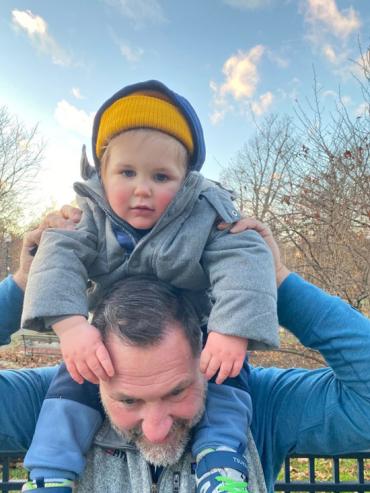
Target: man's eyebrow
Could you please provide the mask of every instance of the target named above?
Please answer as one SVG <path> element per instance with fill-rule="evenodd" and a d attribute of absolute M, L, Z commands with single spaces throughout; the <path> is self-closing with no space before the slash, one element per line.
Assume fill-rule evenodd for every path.
<path fill-rule="evenodd" d="M 127 400 L 125 399 L 139 400 L 139 398 L 117 391 L 112 393 L 111 392 L 110 397 L 114 400 Z"/>
<path fill-rule="evenodd" d="M 167 393 L 166 393 L 164 397 L 170 397 L 174 392 L 178 392 L 184 390 L 190 386 L 191 386 L 194 381 L 194 379 L 190 378 L 179 383 L 174 387 Z"/>
<path fill-rule="evenodd" d="M 189 378 L 177 384 L 163 396 L 164 398 L 169 397 L 175 392 L 178 392 L 184 390 L 193 384 L 194 380 L 193 378 Z M 127 394 L 123 392 L 116 391 L 110 395 L 113 400 L 125 400 L 130 399 L 139 401 L 142 400 L 142 397 L 135 396 Z"/>

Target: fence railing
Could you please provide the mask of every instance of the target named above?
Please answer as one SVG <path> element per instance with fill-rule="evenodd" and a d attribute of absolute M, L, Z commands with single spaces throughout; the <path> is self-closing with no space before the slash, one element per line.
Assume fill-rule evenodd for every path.
<path fill-rule="evenodd" d="M 14 478 L 15 469 L 13 465 L 16 461 L 23 461 L 23 454 L 16 452 L 9 452 L 5 451 L 0 453 L 0 466 L 1 470 L 0 483 L 0 493 L 7 493 L 11 491 L 20 491 L 25 480 L 19 479 Z"/>
<path fill-rule="evenodd" d="M 275 487 L 276 492 L 337 492 L 370 492 L 370 452 L 361 453 L 345 454 L 339 456 L 319 455 L 294 455 L 287 457 L 284 464 L 283 473 L 284 479 L 276 482 Z M 291 463 L 296 459 L 304 459 L 305 467 L 304 475 L 306 479 L 302 481 L 294 478 L 298 475 L 294 471 L 295 467 Z M 331 472 L 331 480 L 321 480 L 322 473 L 318 463 L 323 459 L 332 463 Z M 353 461 L 353 469 L 350 475 L 351 479 L 345 478 L 342 477 L 349 474 L 344 474 L 343 470 L 344 466 L 343 462 L 346 460 L 346 465 L 349 458 Z M 302 470 L 299 474 L 302 475 Z"/>
<path fill-rule="evenodd" d="M 44 356 L 61 356 L 61 351 L 58 336 L 53 333 L 41 334 L 27 334 L 22 335 L 24 351 L 27 356 L 43 355 Z"/>
<path fill-rule="evenodd" d="M 337 456 L 319 455 L 321 456 L 296 455 L 290 456 L 286 459 L 283 470 L 284 479 L 276 482 L 275 487 L 275 492 L 283 492 L 287 493 L 292 492 L 356 492 L 370 492 L 370 452 L 364 453 L 356 453 Z M 13 491 L 20 491 L 25 480 L 15 478 L 12 474 L 14 471 L 14 462 L 18 460 L 22 461 L 23 456 L 20 452 L 0 452 L 0 466 L 1 470 L 0 483 L 0 493 L 7 493 Z M 326 459 L 332 461 L 332 477 L 330 481 L 321 481 L 318 473 L 317 460 Z M 352 459 L 356 469 L 355 479 L 347 480 L 341 480 L 342 475 L 341 464 L 343 459 Z M 298 459 L 304 459 L 307 464 L 307 470 L 305 475 L 308 479 L 303 481 L 295 479 L 293 460 Z"/>

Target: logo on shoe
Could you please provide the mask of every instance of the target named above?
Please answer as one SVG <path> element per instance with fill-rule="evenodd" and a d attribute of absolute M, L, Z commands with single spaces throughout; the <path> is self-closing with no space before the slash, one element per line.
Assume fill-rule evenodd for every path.
<path fill-rule="evenodd" d="M 244 460 L 240 459 L 237 457 L 233 457 L 233 461 L 238 464 L 246 468 L 247 466 L 246 462 Z"/>

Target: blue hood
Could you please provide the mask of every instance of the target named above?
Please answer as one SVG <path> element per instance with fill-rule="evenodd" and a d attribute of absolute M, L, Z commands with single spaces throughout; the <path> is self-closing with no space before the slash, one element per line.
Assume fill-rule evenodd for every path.
<path fill-rule="evenodd" d="M 107 107 L 111 106 L 114 101 L 128 95 L 139 91 L 152 90 L 162 93 L 168 97 L 184 115 L 190 127 L 194 143 L 194 153 L 190 160 L 190 170 L 199 171 L 204 163 L 206 155 L 204 137 L 202 127 L 198 117 L 195 111 L 187 99 L 176 93 L 160 82 L 155 80 L 151 80 L 126 86 L 110 97 L 100 108 L 96 114 L 93 125 L 92 144 L 92 152 L 96 169 L 99 170 L 100 166 L 100 162 L 96 154 L 95 146 L 101 117 Z"/>

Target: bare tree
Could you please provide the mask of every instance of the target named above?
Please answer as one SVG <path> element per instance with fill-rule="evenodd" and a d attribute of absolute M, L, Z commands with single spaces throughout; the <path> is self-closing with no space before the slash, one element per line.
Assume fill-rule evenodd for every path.
<path fill-rule="evenodd" d="M 37 126 L 29 129 L 13 115 L 11 115 L 6 107 L 2 106 L 0 109 L 0 231 L 6 229 L 8 225 L 14 223 L 14 218 L 16 218 L 26 196 L 39 169 L 42 158 L 42 154 L 44 146 L 38 135 Z"/>
<path fill-rule="evenodd" d="M 324 288 L 341 296 L 358 308 L 363 307 L 365 300 L 370 300 L 370 114 L 365 114 L 359 118 L 351 117 L 341 99 L 338 100 L 335 112 L 328 117 L 323 115 L 320 97 L 320 92 L 315 82 L 313 103 L 306 109 L 298 104 L 297 115 L 301 128 L 301 139 L 304 143 L 304 151 L 299 165 L 295 166 L 294 171 L 292 192 L 289 198 L 289 208 L 282 219 L 285 234 L 295 247 L 295 253 L 292 259 L 295 267 Z"/>
<path fill-rule="evenodd" d="M 294 162 L 298 151 L 297 142 L 294 136 L 292 121 L 286 117 L 280 118 L 275 115 L 267 116 L 260 124 L 255 122 L 256 134 L 248 143 L 247 142 L 228 166 L 224 168 L 221 174 L 221 182 L 236 193 L 238 206 L 243 213 L 257 217 L 262 221 L 269 221 L 277 214 L 283 212 L 286 199 L 291 189 L 291 163 Z"/>
<path fill-rule="evenodd" d="M 287 263 L 293 268 L 329 291 L 338 294 L 360 309 L 370 306 L 370 111 L 366 111 L 370 104 L 370 54 L 361 57 L 366 82 L 360 85 L 365 111 L 357 117 L 350 115 L 340 96 L 333 111 L 329 113 L 323 108 L 320 89 L 314 77 L 313 98 L 304 105 L 297 103 L 296 119 L 269 117 L 256 127 L 256 136 L 246 144 L 222 174 L 222 182 L 236 191 L 241 210 L 269 223 L 281 242 Z"/>
<path fill-rule="evenodd" d="M 20 239 L 19 234 L 15 233 L 17 222 L 28 201 L 28 196 L 41 163 L 44 144 L 38 137 L 37 126 L 29 129 L 14 116 L 10 114 L 6 106 L 1 106 L 0 111 L 0 276 L 3 277 L 16 267 Z"/>

